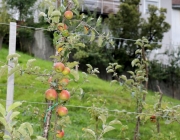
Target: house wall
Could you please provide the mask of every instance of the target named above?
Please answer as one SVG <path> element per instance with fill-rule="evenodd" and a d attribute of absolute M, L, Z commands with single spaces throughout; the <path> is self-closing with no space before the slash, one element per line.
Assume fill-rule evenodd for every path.
<path fill-rule="evenodd" d="M 149 60 L 157 59 L 158 60 L 164 64 L 168 65 L 168 58 L 161 53 L 164 53 L 168 48 L 168 50 L 171 49 L 172 46 L 170 45 L 172 41 L 172 28 L 167 32 L 165 33 L 164 34 L 162 41 L 163 42 L 159 42 L 163 45 L 162 46 L 160 49 L 153 50 L 149 55 Z M 166 20 L 165 21 L 169 23 L 172 27 L 173 25 L 172 24 L 172 0 L 150 0 L 153 1 L 158 1 L 158 4 L 157 4 L 159 8 L 166 8 L 167 10 L 166 16 Z M 146 0 L 141 0 L 140 11 L 142 13 L 142 17 L 145 18 L 147 18 L 148 17 L 148 13 L 146 12 L 146 8 L 145 4 Z"/>
<path fill-rule="evenodd" d="M 179 44 L 180 46 L 180 9 L 172 9 L 172 43 L 174 46 L 174 48 L 178 47 Z"/>

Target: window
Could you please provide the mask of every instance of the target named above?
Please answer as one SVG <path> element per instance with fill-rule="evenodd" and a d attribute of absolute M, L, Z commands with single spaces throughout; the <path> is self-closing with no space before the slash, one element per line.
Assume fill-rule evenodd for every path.
<path fill-rule="evenodd" d="M 148 13 L 148 7 L 149 5 L 153 5 L 159 7 L 159 4 L 158 0 L 145 0 L 145 13 Z"/>

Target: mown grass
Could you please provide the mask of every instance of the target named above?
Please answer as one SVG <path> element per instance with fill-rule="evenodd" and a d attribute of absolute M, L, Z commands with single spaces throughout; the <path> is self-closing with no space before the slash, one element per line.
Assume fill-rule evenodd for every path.
<path fill-rule="evenodd" d="M 123 117 L 113 110 L 125 110 L 129 112 L 136 112 L 135 102 L 134 99 L 128 91 L 124 89 L 124 87 L 117 84 L 110 86 L 110 83 L 95 77 L 89 76 L 88 77 L 89 82 L 83 83 L 83 74 L 79 70 L 80 80 L 77 82 L 70 82 L 68 89 L 72 91 L 72 88 L 78 89 L 71 98 L 71 99 L 67 104 L 71 121 L 71 124 L 66 127 L 65 130 L 66 136 L 62 139 L 67 140 L 74 140 L 78 139 L 83 140 L 82 135 L 85 133 L 81 130 L 90 126 L 95 129 L 95 122 L 92 123 L 90 115 L 85 107 L 90 107 L 94 104 L 101 108 L 103 102 L 105 106 L 109 111 L 109 121 L 115 118 L 119 119 L 123 124 L 128 126 L 128 130 L 126 132 L 126 136 L 132 140 L 136 121 L 134 113 L 129 115 L 126 112 Z M 43 122 L 46 106 L 45 104 L 40 104 L 45 102 L 44 96 L 44 92 L 49 88 L 49 85 L 36 80 L 36 76 L 28 75 L 27 74 L 21 75 L 17 72 L 15 76 L 15 80 L 14 101 L 26 101 L 20 109 L 21 110 L 21 114 L 19 118 L 19 122 L 28 121 L 32 123 L 34 127 L 36 134 L 42 135 Z M 149 140 L 152 134 L 152 130 L 155 130 L 155 123 L 151 123 L 149 119 L 147 122 L 141 124 L 140 135 L 142 140 Z M 163 119 L 161 122 L 161 132 L 166 135 L 168 135 L 170 131 L 174 131 L 177 137 L 180 137 L 179 130 L 179 124 L 173 123 L 168 125 L 164 124 Z M 7 76 L 2 76 L 4 77 L 0 77 L 0 103 L 5 104 L 7 88 L 6 89 L 7 81 Z M 121 126 L 115 126 L 117 129 L 110 132 L 105 135 L 105 139 L 109 140 L 114 139 L 124 139 L 120 132 Z M 52 62 L 46 61 L 36 58 L 37 59 L 34 65 L 40 66 L 42 70 L 48 69 L 49 71 L 52 67 Z M 17 53 L 21 55 L 19 59 L 20 64 L 25 67 L 27 60 L 34 58 L 30 56 L 19 52 Z M 4 64 L 1 62 L 6 62 L 6 57 L 8 53 L 8 49 L 2 49 L 0 52 L 0 65 Z M 154 92 L 150 92 L 147 96 L 147 102 L 153 105 L 157 99 Z M 176 105 L 180 103 L 180 101 L 164 96 L 163 98 L 163 102 L 173 103 L 171 105 Z M 84 93 L 84 97 L 81 99 L 79 87 L 83 89 Z M 53 130 L 51 131 L 49 140 L 53 139 Z M 87 140 L 91 140 L 93 138 L 86 138 Z M 99 130 L 103 127 L 99 125 Z"/>

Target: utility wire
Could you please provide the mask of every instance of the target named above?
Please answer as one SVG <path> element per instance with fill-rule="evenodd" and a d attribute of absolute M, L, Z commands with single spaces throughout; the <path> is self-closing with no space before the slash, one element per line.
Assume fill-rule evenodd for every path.
<path fill-rule="evenodd" d="M 109 109 L 105 109 L 97 107 L 93 107 L 83 106 L 69 105 L 65 105 L 66 107 L 75 108 L 80 108 L 85 109 L 94 108 L 105 111 L 114 112 L 121 113 L 125 113 L 129 115 L 133 114 L 136 115 L 147 115 L 149 116 L 156 115 L 152 113 L 153 114 L 149 113 L 142 113 L 132 112 L 124 110 L 120 110 L 116 109 L 113 110 Z M 24 101 L 17 100 L 12 101 L 15 102 L 19 102 L 31 104 L 46 105 L 49 103 L 39 102 L 34 102 L 28 101 L 22 100 Z M 0 99 L 0 101 L 5 101 L 3 102 L 10 101 L 12 100 L 8 100 Z M 180 108 L 180 105 L 177 105 L 176 108 Z M 158 116 L 163 117 L 159 114 L 156 114 L 157 117 Z"/>
<path fill-rule="evenodd" d="M 42 28 L 43 27 L 39 28 L 27 26 L 17 25 L 19 27 L 24 28 L 37 30 L 41 30 L 48 31 L 48 29 Z M 137 40 L 125 38 L 110 37 L 109 36 L 110 39 L 119 40 L 123 40 L 136 42 Z M 160 42 L 151 42 L 151 44 L 157 44 L 161 45 L 159 44 L 163 45 L 163 44 L 167 46 L 180 46 L 180 44 L 175 45 L 177 44 L 168 44 Z M 5 25 L 9 26 L 11 24 L 7 23 L 0 23 L 0 25 Z M 78 35 L 83 36 L 90 36 L 92 35 L 79 34 L 78 32 Z M 96 37 L 99 37 L 99 35 L 96 35 Z"/>

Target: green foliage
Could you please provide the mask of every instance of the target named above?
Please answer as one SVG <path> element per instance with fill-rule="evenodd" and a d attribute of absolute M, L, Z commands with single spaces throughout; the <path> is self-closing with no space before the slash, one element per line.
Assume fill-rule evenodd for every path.
<path fill-rule="evenodd" d="M 141 27 L 141 31 L 142 29 L 140 36 L 145 36 L 151 43 L 151 41 L 153 42 L 157 42 L 162 41 L 163 35 L 163 33 L 167 32 L 170 28 L 170 24 L 165 21 L 166 20 L 166 16 L 165 15 L 167 12 L 168 11 L 164 8 L 160 8 L 159 10 L 156 6 L 150 5 L 148 8 L 149 13 L 148 11 L 149 16 L 148 16 L 147 20 L 143 19 L 140 20 L 142 20 Z M 162 47 L 159 45 L 155 44 L 154 43 L 150 49 L 155 49 L 153 48 Z"/>
<path fill-rule="evenodd" d="M 149 6 L 149 13 L 147 13 L 147 19 L 141 18 L 141 14 L 137 8 L 140 4 L 140 0 L 133 1 L 131 0 L 123 0 L 119 7 L 119 10 L 116 15 L 114 15 L 110 14 L 108 19 L 106 20 L 109 28 L 113 36 L 119 38 L 126 38 L 124 39 L 116 40 L 115 41 L 115 46 L 112 52 L 116 61 L 117 62 L 123 66 L 125 70 L 131 69 L 126 66 L 129 66 L 131 62 L 136 56 L 135 52 L 139 48 L 132 40 L 137 40 L 139 38 L 143 37 L 143 36 L 147 38 L 151 45 L 151 48 L 145 48 L 151 50 L 155 48 L 160 47 L 159 45 L 155 43 L 151 44 L 151 42 L 157 42 L 162 41 L 163 34 L 169 30 L 170 29 L 170 25 L 165 21 L 166 17 L 165 15 L 167 10 L 163 8 L 159 9 L 157 7 L 153 6 Z M 133 39 L 131 40 L 125 40 L 125 39 Z"/>
<path fill-rule="evenodd" d="M 3 139 L 6 140 L 18 139 L 27 140 L 46 140 L 46 139 L 40 136 L 34 136 L 33 134 L 33 130 L 34 132 L 32 125 L 28 122 L 21 123 L 18 127 L 18 124 L 17 119 L 16 119 L 20 113 L 21 112 L 15 111 L 14 110 L 18 107 L 22 105 L 22 103 L 20 102 L 15 102 L 7 108 L 7 112 L 2 104 L 0 104 L 0 111 L 1 115 L 0 119 L 0 123 L 3 124 L 4 128 L 4 129 L 6 132 L 6 134 L 4 134 Z"/>
<path fill-rule="evenodd" d="M 19 12 L 19 20 L 22 21 L 27 19 L 28 18 L 31 13 L 32 15 L 32 10 L 34 9 L 31 9 L 34 4 L 36 1 L 37 0 L 25 0 L 27 1 L 21 0 L 7 0 L 7 4 L 8 4 L 10 8 L 16 8 Z"/>
<path fill-rule="evenodd" d="M 8 13 L 7 11 L 7 7 L 4 0 L 2 0 L 0 4 L 1 4 L 0 15 L 0 23 L 6 23 L 4 24 L 8 23 L 7 24 L 11 21 L 11 17 Z M 1 24 L 0 27 L 0 42 L 1 40 L 0 44 L 0 48 L 1 50 L 3 39 L 3 38 L 9 31 L 9 26 Z"/>
<path fill-rule="evenodd" d="M 162 53 L 164 57 L 167 57 L 167 65 L 163 64 L 157 60 L 159 56 L 157 54 L 157 59 L 155 56 L 155 60 L 150 63 L 150 78 L 153 80 L 158 80 L 159 82 L 163 82 L 162 81 L 166 83 L 170 86 L 172 97 L 175 98 L 176 94 L 175 92 L 178 88 L 178 86 L 180 82 L 179 80 L 180 76 L 180 69 L 179 65 L 180 53 L 180 49 L 179 47 L 175 50 L 166 50 L 166 51 Z"/>

